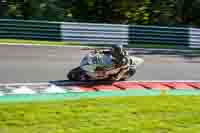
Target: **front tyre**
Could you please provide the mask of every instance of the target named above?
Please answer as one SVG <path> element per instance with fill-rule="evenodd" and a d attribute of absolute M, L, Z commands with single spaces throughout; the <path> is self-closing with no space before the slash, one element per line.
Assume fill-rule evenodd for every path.
<path fill-rule="evenodd" d="M 128 72 L 128 76 L 129 78 L 133 76 L 136 72 L 136 69 L 130 68 Z"/>
<path fill-rule="evenodd" d="M 131 68 L 127 71 L 129 72 L 126 72 L 124 76 L 119 80 L 123 81 L 128 80 L 130 78 L 136 73 L 136 69 Z"/>

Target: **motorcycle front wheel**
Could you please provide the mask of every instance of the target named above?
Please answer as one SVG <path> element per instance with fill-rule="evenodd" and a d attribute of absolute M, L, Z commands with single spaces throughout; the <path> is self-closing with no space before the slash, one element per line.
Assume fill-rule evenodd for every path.
<path fill-rule="evenodd" d="M 124 81 L 130 79 L 132 76 L 133 78 L 133 76 L 136 72 L 136 70 L 132 68 L 130 68 L 126 74 L 125 72 L 125 75 L 119 80 Z"/>

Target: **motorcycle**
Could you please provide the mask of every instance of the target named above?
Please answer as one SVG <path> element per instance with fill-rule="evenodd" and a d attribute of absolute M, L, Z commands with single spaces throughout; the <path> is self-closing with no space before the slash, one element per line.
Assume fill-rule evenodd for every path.
<path fill-rule="evenodd" d="M 113 81 L 118 80 L 127 80 L 131 78 L 136 72 L 136 69 L 145 61 L 141 58 L 140 58 L 133 56 L 127 55 L 125 59 L 126 64 L 128 67 L 126 72 L 122 75 L 120 79 L 112 78 L 114 77 L 108 74 L 108 73 L 112 71 L 117 71 L 117 73 L 118 73 L 122 70 L 115 66 L 118 64 L 114 64 L 112 60 L 112 56 L 109 52 L 104 50 L 103 53 L 101 50 L 95 49 L 91 52 L 84 56 L 80 62 L 80 66 L 77 67 L 70 70 L 67 76 L 68 79 L 74 81 L 86 81 L 91 80 L 95 81 L 104 80 L 108 81 L 109 80 Z"/>

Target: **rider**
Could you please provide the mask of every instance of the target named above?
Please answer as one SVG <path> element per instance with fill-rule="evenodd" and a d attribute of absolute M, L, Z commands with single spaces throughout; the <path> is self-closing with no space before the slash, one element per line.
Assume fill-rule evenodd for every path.
<path fill-rule="evenodd" d="M 129 69 L 128 62 L 128 60 L 127 55 L 128 57 L 128 53 L 127 51 L 123 49 L 123 45 L 113 45 L 111 50 L 109 51 L 97 51 L 99 50 L 95 51 L 98 53 L 98 52 L 102 53 L 107 56 L 102 56 L 101 60 L 102 59 L 104 63 L 105 64 L 109 65 L 110 63 L 112 66 L 113 67 L 109 70 L 104 71 L 104 69 L 102 69 L 96 68 L 96 73 L 100 74 L 105 76 L 97 77 L 95 76 L 92 78 L 97 79 L 101 79 L 101 78 L 105 79 L 118 80 L 122 79 L 124 75 L 128 75 L 124 73 L 127 73 Z M 88 56 L 84 57 L 84 58 L 81 62 L 81 67 L 84 67 L 86 65 L 92 64 L 96 62 L 96 63 L 100 63 L 97 59 L 93 57 L 93 54 L 88 54 Z M 106 74 L 103 74 L 104 73 Z"/>
<path fill-rule="evenodd" d="M 111 52 L 113 65 L 113 69 L 110 69 L 112 70 L 106 72 L 106 75 L 109 75 L 110 78 L 114 80 L 119 80 L 124 77 L 125 73 L 127 73 L 129 69 L 128 62 L 128 57 L 127 59 L 128 53 L 127 51 L 123 49 L 123 45 L 113 45 L 112 48 Z"/>
<path fill-rule="evenodd" d="M 118 65 L 122 65 L 126 64 L 126 57 L 128 54 L 128 52 L 127 51 L 123 49 L 123 45 L 114 45 L 113 47 L 112 45 L 112 50 L 111 55 L 112 53 L 113 62 Z"/>

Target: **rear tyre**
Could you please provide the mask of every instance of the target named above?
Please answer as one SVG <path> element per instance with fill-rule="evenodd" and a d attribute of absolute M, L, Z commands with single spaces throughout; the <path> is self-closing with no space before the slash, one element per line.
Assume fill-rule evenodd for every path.
<path fill-rule="evenodd" d="M 81 77 L 82 71 L 80 67 L 78 67 L 73 69 L 67 74 L 67 78 L 70 80 L 77 81 L 81 80 L 80 75 Z"/>

